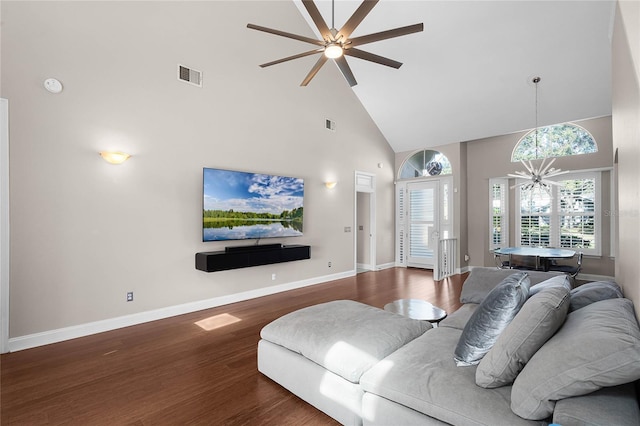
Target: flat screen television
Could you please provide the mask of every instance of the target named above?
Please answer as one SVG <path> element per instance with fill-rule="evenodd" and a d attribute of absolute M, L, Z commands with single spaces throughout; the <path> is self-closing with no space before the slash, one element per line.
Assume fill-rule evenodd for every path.
<path fill-rule="evenodd" d="M 203 168 L 203 241 L 218 241 L 303 236 L 303 205 L 304 181 L 300 178 L 209 168 Z"/>

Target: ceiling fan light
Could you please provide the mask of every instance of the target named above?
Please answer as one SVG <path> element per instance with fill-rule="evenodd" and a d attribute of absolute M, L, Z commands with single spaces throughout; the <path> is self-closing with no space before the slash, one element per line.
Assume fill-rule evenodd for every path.
<path fill-rule="evenodd" d="M 325 47 L 324 54 L 327 58 L 334 59 L 341 57 L 343 54 L 343 49 L 340 45 L 335 43 L 331 43 Z"/>

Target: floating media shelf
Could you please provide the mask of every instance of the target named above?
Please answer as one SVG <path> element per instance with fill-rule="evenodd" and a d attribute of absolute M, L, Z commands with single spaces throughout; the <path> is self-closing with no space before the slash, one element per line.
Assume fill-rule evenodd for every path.
<path fill-rule="evenodd" d="M 301 245 L 265 244 L 267 245 L 259 245 L 228 247 L 223 251 L 204 252 L 196 253 L 196 269 L 206 272 L 211 272 L 286 262 L 299 260 L 310 259 L 310 246 Z"/>

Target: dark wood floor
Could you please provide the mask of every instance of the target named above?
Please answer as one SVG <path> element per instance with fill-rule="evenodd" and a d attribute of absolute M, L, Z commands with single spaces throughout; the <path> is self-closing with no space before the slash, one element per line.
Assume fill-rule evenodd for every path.
<path fill-rule="evenodd" d="M 274 319 L 302 307 L 337 299 L 351 299 L 379 307 L 398 298 L 423 298 L 451 312 L 460 306 L 458 301 L 465 274 L 434 283 L 430 270 L 395 268 L 381 271 L 363 273 L 353 277 L 131 327 L 1 356 L 1 425 L 334 425 L 334 421 L 257 372 L 256 352 L 260 329 Z M 228 318 L 237 317 L 237 322 L 207 331 L 194 323 L 207 318 Z"/>

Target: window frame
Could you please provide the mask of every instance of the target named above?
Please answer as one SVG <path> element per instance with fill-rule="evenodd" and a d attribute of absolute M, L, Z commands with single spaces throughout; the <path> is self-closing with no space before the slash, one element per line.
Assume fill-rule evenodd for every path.
<path fill-rule="evenodd" d="M 509 246 L 509 191 L 509 178 L 489 178 L 489 250 L 492 251 L 499 248 Z M 493 188 L 498 184 L 501 188 L 503 204 L 501 207 L 501 214 L 495 215 L 494 194 Z M 501 217 L 501 242 L 497 244 L 494 240 L 494 217 Z"/>
<path fill-rule="evenodd" d="M 584 171 L 566 174 L 549 180 L 559 182 L 569 180 L 594 179 L 594 203 L 593 214 L 590 213 L 586 214 L 594 217 L 594 238 L 595 248 L 570 248 L 570 249 L 582 252 L 586 255 L 601 256 L 602 252 L 602 210 L 601 206 L 602 192 L 602 173 L 599 171 Z M 548 245 L 552 247 L 560 247 L 560 237 L 561 233 L 560 224 L 560 218 L 568 215 L 560 210 L 559 186 L 551 185 L 551 211 L 548 213 L 540 214 L 537 216 L 549 216 L 549 238 Z M 521 187 L 517 187 L 515 197 L 516 209 L 514 217 L 515 221 L 516 246 L 521 247 L 522 235 Z"/>
<path fill-rule="evenodd" d="M 590 132 L 581 126 L 571 122 L 566 122 L 553 125 L 550 125 L 530 130 L 519 139 L 514 148 L 511 155 L 511 162 L 516 163 L 521 161 L 532 160 L 547 158 L 555 158 L 569 156 L 577 156 L 595 153 L 599 150 L 597 141 Z M 573 151 L 572 145 L 575 140 L 564 140 L 563 148 L 569 146 L 571 152 L 562 154 L 546 148 L 540 148 L 540 153 L 536 147 L 535 155 L 524 156 L 520 159 L 516 159 L 527 140 L 533 135 L 547 132 L 550 133 L 556 128 L 559 132 L 564 126 L 569 126 L 574 128 L 578 131 L 585 134 L 591 140 L 593 150 L 589 151 L 577 152 Z M 540 143 L 544 147 L 553 146 L 555 143 L 553 136 L 550 141 L 543 137 Z"/>
<path fill-rule="evenodd" d="M 405 159 L 398 170 L 397 176 L 399 180 L 416 179 L 443 176 L 451 176 L 453 173 L 451 164 L 446 155 L 439 151 L 426 149 L 422 149 L 417 151 Z M 439 161 L 443 167 L 442 171 L 431 175 L 426 171 L 428 163 L 432 161 Z M 419 170 L 414 163 L 419 162 L 421 165 Z"/>

